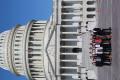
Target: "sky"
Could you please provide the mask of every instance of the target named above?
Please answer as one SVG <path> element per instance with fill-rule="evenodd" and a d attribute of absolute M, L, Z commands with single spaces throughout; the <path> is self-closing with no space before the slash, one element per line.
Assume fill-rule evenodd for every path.
<path fill-rule="evenodd" d="M 49 19 L 50 14 L 51 16 L 52 9 L 51 11 L 52 7 L 52 0 L 0 0 L 0 32 L 6 30 L 11 29 L 11 28 L 16 26 L 16 24 L 28 24 L 26 23 L 33 19 L 38 19 L 36 20 L 43 19 Z"/>
<path fill-rule="evenodd" d="M 10 29 L 14 27 L 18 24 L 19 24 L 23 25 L 28 23 L 29 21 L 34 19 L 37 20 L 48 20 L 52 12 L 52 0 L 0 0 L 0 32 L 2 32 L 6 30 Z M 19 77 L 14 74 L 11 73 L 11 72 L 4 70 L 0 68 L 0 80 L 26 80 L 26 78 L 22 76 L 19 76 Z"/>

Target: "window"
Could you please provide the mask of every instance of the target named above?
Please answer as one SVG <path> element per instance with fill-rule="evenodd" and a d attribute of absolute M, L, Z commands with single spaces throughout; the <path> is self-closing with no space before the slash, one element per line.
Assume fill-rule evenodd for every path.
<path fill-rule="evenodd" d="M 21 46 L 19 44 L 15 44 L 15 46 Z"/>
<path fill-rule="evenodd" d="M 15 42 L 20 42 L 22 40 L 15 40 Z"/>
<path fill-rule="evenodd" d="M 21 36 L 16 36 L 16 38 L 21 38 Z"/>
<path fill-rule="evenodd" d="M 19 32 L 18 32 L 17 34 L 23 34 Z"/>
<path fill-rule="evenodd" d="M 92 18 L 96 15 L 93 14 L 89 14 L 91 15 L 87 15 L 87 18 Z"/>
<path fill-rule="evenodd" d="M 19 62 L 15 62 L 15 64 L 21 64 Z"/>
<path fill-rule="evenodd" d="M 19 51 L 19 49 L 14 49 L 15 51 Z"/>
<path fill-rule="evenodd" d="M 21 60 L 19 58 L 15 58 L 15 60 Z"/>
<path fill-rule="evenodd" d="M 0 40 L 5 40 L 1 38 Z"/>
<path fill-rule="evenodd" d="M 87 4 L 90 5 L 94 4 L 94 1 L 87 1 Z"/>
<path fill-rule="evenodd" d="M 13 55 L 18 56 L 19 54 L 14 53 L 16 54 Z"/>
<path fill-rule="evenodd" d="M 87 11 L 95 11 L 95 8 L 87 8 Z"/>

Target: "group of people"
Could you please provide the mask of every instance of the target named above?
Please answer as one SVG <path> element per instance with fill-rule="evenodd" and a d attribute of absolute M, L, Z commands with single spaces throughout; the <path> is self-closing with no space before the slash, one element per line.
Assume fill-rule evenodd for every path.
<path fill-rule="evenodd" d="M 112 57 L 111 56 L 112 49 L 111 46 L 111 28 L 104 29 L 98 28 L 94 28 L 93 31 L 92 38 L 91 36 L 91 41 L 90 46 L 91 44 L 90 50 L 91 48 L 90 54 L 91 54 L 90 58 L 92 59 L 92 64 L 96 65 L 97 66 L 102 66 L 106 65 L 110 66 L 111 64 Z"/>

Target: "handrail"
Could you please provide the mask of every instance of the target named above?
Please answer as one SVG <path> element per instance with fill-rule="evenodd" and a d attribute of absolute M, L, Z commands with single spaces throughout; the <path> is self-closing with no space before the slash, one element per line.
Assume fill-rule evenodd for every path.
<path fill-rule="evenodd" d="M 56 28 L 57 27 L 54 27 L 51 33 L 46 46 L 45 49 L 46 55 L 47 53 L 48 60 L 50 63 L 54 76 L 55 76 L 55 72 L 51 61 L 47 50 L 51 40 L 54 32 Z"/>
<path fill-rule="evenodd" d="M 54 15 L 55 15 L 57 14 L 53 12 L 57 10 L 54 9 L 53 7 L 53 11 L 52 17 L 51 15 L 49 22 L 48 20 L 47 25 L 50 21 L 50 25 L 49 23 L 50 26 L 48 26 L 52 28 L 52 30 L 48 39 L 47 43 L 45 47 L 45 52 L 47 56 L 49 62 L 54 76 L 56 76 L 54 68 L 52 64 L 52 61 L 51 61 L 47 48 L 48 50 L 49 45 L 53 35 L 56 28 L 55 24 L 56 26 L 56 20 L 54 19 Z M 55 1 L 52 2 L 56 5 Z M 56 18 L 56 17 L 55 16 L 55 18 Z"/>
<path fill-rule="evenodd" d="M 50 25 L 49 27 L 52 27 L 52 30 L 49 37 L 46 45 L 45 46 L 45 52 L 49 62 L 54 76 L 56 76 L 55 73 L 54 68 L 52 64 L 52 61 L 51 61 L 47 48 L 48 50 L 49 45 L 53 35 L 56 28 L 55 23 L 55 21 L 53 21 L 53 17 L 52 15 L 49 21 L 49 22 L 46 23 Z M 50 23 L 51 24 L 49 24 L 49 23 Z"/>

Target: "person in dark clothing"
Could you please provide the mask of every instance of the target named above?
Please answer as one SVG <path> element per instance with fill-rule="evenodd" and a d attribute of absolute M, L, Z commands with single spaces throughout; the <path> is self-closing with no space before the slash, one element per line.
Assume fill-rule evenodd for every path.
<path fill-rule="evenodd" d="M 104 64 L 100 61 L 96 61 L 96 64 L 95 65 L 99 67 L 102 67 L 103 65 Z"/>
<path fill-rule="evenodd" d="M 111 65 L 111 59 L 107 56 L 110 56 L 103 53 L 103 55 L 101 55 L 101 58 L 103 62 L 103 65 Z"/>
<path fill-rule="evenodd" d="M 110 35 L 111 33 L 112 32 L 108 32 L 102 31 L 104 35 Z"/>
<path fill-rule="evenodd" d="M 111 52 L 103 52 L 103 54 L 107 55 L 111 55 Z"/>
<path fill-rule="evenodd" d="M 103 38 L 102 40 L 103 42 L 102 43 L 112 44 L 111 43 L 111 38 Z"/>
<path fill-rule="evenodd" d="M 111 38 L 103 38 L 103 41 L 111 41 Z"/>
<path fill-rule="evenodd" d="M 101 29 L 99 28 L 95 28 L 92 30 L 97 31 L 101 31 Z"/>
<path fill-rule="evenodd" d="M 103 62 L 99 61 L 96 61 L 91 63 L 98 67 L 102 67 L 103 66 Z"/>
<path fill-rule="evenodd" d="M 111 32 L 111 26 L 110 28 L 102 29 L 102 31 L 107 32 Z"/>
<path fill-rule="evenodd" d="M 95 65 L 99 67 L 103 66 L 103 60 L 101 58 L 99 61 L 99 58 L 96 58 L 96 64 Z"/>
<path fill-rule="evenodd" d="M 111 48 L 103 48 L 103 52 L 111 52 Z"/>
<path fill-rule="evenodd" d="M 111 64 L 111 62 L 104 62 L 103 65 L 106 65 L 110 66 Z"/>
<path fill-rule="evenodd" d="M 111 39 L 112 37 L 111 33 L 110 35 L 108 35 L 104 36 L 108 39 Z"/>
<path fill-rule="evenodd" d="M 109 51 L 111 51 L 112 50 L 111 45 L 109 46 L 103 46 L 103 48 Z"/>
<path fill-rule="evenodd" d="M 104 34 L 105 35 L 110 35 L 111 33 L 111 28 L 107 28 L 109 29 L 102 29 L 102 31 Z"/>
<path fill-rule="evenodd" d="M 102 46 L 104 48 L 111 48 L 111 44 L 107 44 L 101 43 L 100 46 Z"/>
<path fill-rule="evenodd" d="M 111 65 L 111 60 L 112 59 L 108 58 L 109 57 L 104 54 L 95 54 L 93 57 L 94 64 L 98 67 L 101 67 L 105 65 L 109 65 L 107 66 Z"/>
<path fill-rule="evenodd" d="M 97 67 L 102 67 L 103 65 L 103 54 L 95 54 L 92 56 L 94 65 L 99 66 Z"/>
<path fill-rule="evenodd" d="M 99 45 L 103 47 L 103 52 L 111 52 L 112 48 L 111 49 L 111 44 L 106 44 L 102 43 Z"/>
<path fill-rule="evenodd" d="M 102 59 L 100 58 L 102 58 L 102 54 L 94 54 L 91 56 L 89 57 L 94 60 L 98 58 Z"/>
<path fill-rule="evenodd" d="M 112 55 L 111 54 L 107 55 L 109 54 L 104 54 L 106 59 L 109 59 L 107 60 L 111 62 L 112 58 Z"/>
<path fill-rule="evenodd" d="M 93 34 L 98 35 L 103 35 L 103 32 L 101 31 L 96 31 L 98 32 L 93 32 Z"/>
<path fill-rule="evenodd" d="M 111 59 L 110 59 L 106 57 L 102 59 L 104 60 L 102 61 L 107 62 L 111 62 Z"/>
<path fill-rule="evenodd" d="M 95 28 L 93 30 L 96 32 L 92 32 L 96 35 L 110 35 L 111 33 L 111 28 L 105 29 Z"/>

